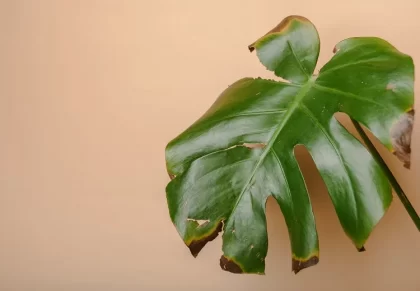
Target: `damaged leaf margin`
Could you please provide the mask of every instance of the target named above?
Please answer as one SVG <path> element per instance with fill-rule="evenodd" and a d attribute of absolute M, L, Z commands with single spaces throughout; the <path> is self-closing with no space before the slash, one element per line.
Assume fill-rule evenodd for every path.
<path fill-rule="evenodd" d="M 223 221 L 220 221 L 216 226 L 215 228 L 211 229 L 199 237 L 195 236 L 196 237 L 189 237 L 185 242 L 185 243 L 188 247 L 191 253 L 194 257 L 198 257 L 197 256 L 207 243 L 214 240 L 219 234 L 223 229 Z M 196 227 L 200 227 L 201 226 L 197 223 Z"/>
<path fill-rule="evenodd" d="M 256 41 L 248 46 L 248 49 L 252 52 L 257 48 L 255 47 L 259 47 L 261 42 L 263 42 L 266 38 L 268 36 L 274 35 L 279 34 L 277 35 L 285 34 L 288 32 L 293 22 L 298 22 L 307 23 L 311 25 L 312 25 L 308 19 L 304 17 L 297 15 L 292 15 L 285 18 L 276 26 L 271 30 L 261 37 Z"/>
<path fill-rule="evenodd" d="M 298 258 L 293 255 L 292 258 L 292 271 L 296 274 L 300 272 L 300 271 L 304 269 L 315 265 L 319 263 L 319 254 L 317 254 L 304 259 Z"/>
<path fill-rule="evenodd" d="M 409 169 L 411 165 L 411 143 L 412 135 L 414 124 L 414 116 L 415 114 L 414 109 L 410 108 L 406 113 L 402 115 L 400 119 L 394 124 L 391 130 L 392 148 L 391 152 L 403 163 L 405 167 Z"/>
<path fill-rule="evenodd" d="M 222 255 L 220 259 L 220 268 L 221 266 L 222 270 L 227 271 L 231 273 L 238 274 L 240 274 L 244 272 L 242 267 L 232 258 L 229 258 L 223 255 Z"/>

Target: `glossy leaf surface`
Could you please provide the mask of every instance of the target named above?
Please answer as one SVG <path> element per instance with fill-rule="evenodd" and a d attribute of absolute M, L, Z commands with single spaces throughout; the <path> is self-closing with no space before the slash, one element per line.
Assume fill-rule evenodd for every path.
<path fill-rule="evenodd" d="M 265 67 L 289 82 L 249 78 L 242 79 L 229 86 L 202 117 L 167 145 L 166 152 L 167 170 L 172 179 L 166 189 L 170 216 L 180 235 L 195 257 L 208 241 L 212 241 L 223 230 L 223 255 L 219 262 L 223 269 L 235 273 L 264 273 L 268 243 L 266 225 L 265 205 L 268 197 L 273 196 L 280 206 L 288 228 L 292 251 L 292 267 L 295 273 L 318 262 L 319 246 L 314 216 L 304 179 L 294 155 L 295 145 L 304 145 L 311 155 L 325 183 L 342 227 L 357 249 L 361 250 L 373 229 L 392 201 L 391 189 L 387 178 L 366 148 L 335 119 L 335 112 L 344 112 L 368 128 L 389 150 L 393 150 L 394 142 L 391 133 L 397 123 L 412 109 L 414 69 L 412 59 L 382 39 L 367 37 L 345 39 L 336 46 L 333 58 L 320 70 L 319 75 L 314 74 L 320 48 L 319 36 L 312 23 L 300 16 L 290 16 L 282 21 L 279 25 L 249 47 L 251 51 L 256 50 L 258 58 Z"/>

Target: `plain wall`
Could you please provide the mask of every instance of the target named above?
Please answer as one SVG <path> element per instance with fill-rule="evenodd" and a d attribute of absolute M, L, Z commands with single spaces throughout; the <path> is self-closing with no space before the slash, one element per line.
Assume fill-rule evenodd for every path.
<path fill-rule="evenodd" d="M 164 189 L 169 180 L 165 168 L 164 149 L 167 143 L 199 117 L 229 84 L 245 76 L 272 76 L 247 49 L 248 45 L 290 14 L 304 15 L 315 24 L 321 36 L 320 66 L 331 57 L 334 45 L 342 39 L 353 36 L 380 36 L 420 62 L 420 2 L 416 0 L 385 1 L 381 0 L 256 1 L 234 0 L 203 1 L 193 0 L 114 1 L 2 0 L 0 7 L 0 290 L 236 290 L 420 290 L 420 235 L 397 198 L 366 244 L 366 252 L 358 253 L 341 228 L 323 183 L 306 151 L 299 151 L 298 155 L 312 198 L 320 240 L 320 264 L 295 275 L 291 272 L 291 257 L 286 227 L 278 206 L 271 199 L 268 206 L 269 249 L 265 276 L 232 274 L 220 270 L 221 237 L 206 246 L 195 260 L 179 237 L 169 218 Z M 407 170 L 390 154 L 381 150 L 415 207 L 420 210 L 418 171 L 420 167 L 420 122 L 415 123 L 412 170 Z M 416 81 L 417 101 L 420 95 Z"/>

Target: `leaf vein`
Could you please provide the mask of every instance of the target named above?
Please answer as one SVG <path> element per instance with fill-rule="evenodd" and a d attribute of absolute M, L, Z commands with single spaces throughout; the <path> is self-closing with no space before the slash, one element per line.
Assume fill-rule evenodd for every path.
<path fill-rule="evenodd" d="M 251 184 L 252 181 L 256 173 L 268 154 L 275 143 L 279 135 L 283 129 L 287 124 L 290 118 L 299 106 L 299 104 L 306 95 L 315 81 L 311 78 L 305 85 L 301 87 L 293 102 L 288 106 L 287 112 L 281 122 L 276 128 L 275 132 L 274 132 L 260 157 L 258 161 L 254 167 L 252 172 L 247 182 L 244 186 L 236 202 L 230 215 L 227 219 L 228 220 L 232 214 L 236 211 L 236 209 L 240 202 L 242 197 Z"/>
<path fill-rule="evenodd" d="M 287 192 L 287 193 L 289 197 L 290 201 L 292 201 L 292 195 L 290 190 L 290 186 L 285 174 L 285 172 L 282 164 L 276 152 L 274 152 L 276 151 L 271 149 L 272 152 L 279 165 L 282 175 L 285 181 Z M 294 212 L 294 203 L 291 203 L 291 206 L 293 210 L 293 214 Z"/>
<path fill-rule="evenodd" d="M 350 92 L 346 92 L 339 89 L 328 87 L 315 83 L 313 86 L 314 88 L 324 92 L 326 91 L 334 94 L 338 94 L 346 97 L 363 101 L 374 104 L 377 106 L 389 111 L 389 109 L 384 105 L 375 101 L 362 96 L 360 96 Z"/>
<path fill-rule="evenodd" d="M 329 68 L 320 71 L 320 76 L 326 74 L 328 74 L 337 70 L 356 65 L 373 63 L 377 63 L 384 62 L 384 60 L 378 59 L 369 59 L 367 60 L 363 60 L 355 62 L 345 63 L 345 64 Z"/>

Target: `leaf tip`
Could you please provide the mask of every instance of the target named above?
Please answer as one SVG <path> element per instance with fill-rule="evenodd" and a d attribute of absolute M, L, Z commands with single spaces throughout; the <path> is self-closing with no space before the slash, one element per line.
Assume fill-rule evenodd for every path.
<path fill-rule="evenodd" d="M 365 252 L 366 250 L 364 246 L 359 247 L 361 248 L 357 248 L 358 252 Z"/>
<path fill-rule="evenodd" d="M 300 271 L 304 269 L 315 265 L 318 264 L 319 260 L 319 258 L 316 254 L 308 259 L 299 259 L 293 258 L 292 261 L 292 271 L 296 274 L 300 272 Z"/>

